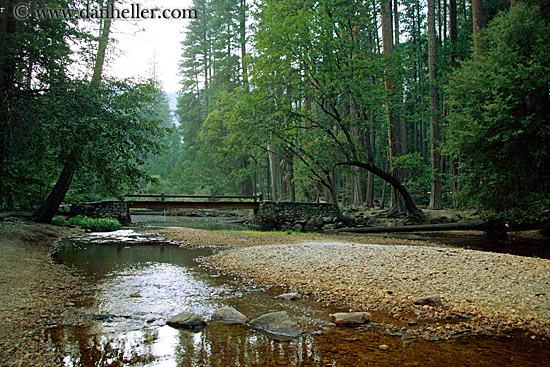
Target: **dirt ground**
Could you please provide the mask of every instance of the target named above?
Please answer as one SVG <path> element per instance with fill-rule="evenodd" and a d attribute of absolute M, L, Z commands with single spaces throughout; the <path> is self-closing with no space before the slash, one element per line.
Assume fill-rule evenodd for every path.
<path fill-rule="evenodd" d="M 44 337 L 46 328 L 56 323 L 64 309 L 64 304 L 79 290 L 79 281 L 66 267 L 53 263 L 50 253 L 52 245 L 57 238 L 83 232 L 78 229 L 31 223 L 14 218 L 0 218 L 0 366 L 62 366 L 60 359 Z"/>

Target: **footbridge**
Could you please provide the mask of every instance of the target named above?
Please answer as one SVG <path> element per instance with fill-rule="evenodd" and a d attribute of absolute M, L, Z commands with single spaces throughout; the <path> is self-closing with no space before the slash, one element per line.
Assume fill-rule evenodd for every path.
<path fill-rule="evenodd" d="M 240 196 L 226 195 L 175 195 L 153 194 L 130 194 L 124 196 L 128 199 L 128 208 L 156 209 L 175 209 L 179 208 L 202 209 L 251 209 L 258 211 L 262 199 L 262 195 L 244 195 Z"/>
<path fill-rule="evenodd" d="M 131 214 L 130 209 L 139 209 L 131 211 L 135 214 L 141 209 L 219 209 L 249 209 L 254 211 L 253 220 L 264 228 L 281 228 L 285 226 L 293 227 L 297 222 L 302 226 L 311 226 L 314 221 L 318 227 L 323 223 L 323 217 L 335 217 L 338 211 L 336 205 L 324 203 L 282 202 L 264 201 L 261 195 L 175 195 L 153 194 L 128 194 L 121 200 L 115 200 L 83 203 L 79 205 L 70 205 L 70 215 L 85 215 L 96 218 L 112 217 L 118 219 L 121 223 L 126 224 L 131 222 Z"/>

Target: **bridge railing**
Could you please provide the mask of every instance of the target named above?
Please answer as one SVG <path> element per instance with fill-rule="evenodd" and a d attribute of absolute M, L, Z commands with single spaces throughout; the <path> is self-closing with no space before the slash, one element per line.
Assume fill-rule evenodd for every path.
<path fill-rule="evenodd" d="M 187 195 L 153 194 L 128 194 L 124 196 L 127 198 L 136 198 L 140 200 L 147 199 L 154 200 L 167 201 L 167 199 L 205 199 L 210 202 L 217 202 L 221 200 L 234 199 L 239 199 L 240 201 L 247 200 L 251 200 L 254 202 L 261 202 L 263 198 L 261 194 L 259 195 Z"/>

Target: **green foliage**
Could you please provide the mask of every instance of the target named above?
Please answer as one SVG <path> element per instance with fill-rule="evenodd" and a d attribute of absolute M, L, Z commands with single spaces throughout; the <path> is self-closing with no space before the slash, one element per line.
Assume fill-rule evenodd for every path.
<path fill-rule="evenodd" d="M 7 27 L 12 11 L 0 13 L 0 101 L 0 193 L 0 208 L 33 209 L 40 205 L 55 183 L 64 167 L 74 168 L 76 172 L 66 199 L 71 202 L 119 195 L 140 180 L 148 181 L 147 175 L 143 167 L 144 157 L 160 148 L 160 140 L 166 131 L 148 111 L 153 107 L 156 85 L 149 81 L 139 82 L 131 80 L 106 80 L 97 88 L 91 87 L 85 77 L 78 79 L 71 72 L 86 69 L 95 44 L 93 36 L 76 19 L 29 19 L 14 22 L 13 27 Z M 61 1 L 56 3 L 56 8 L 75 7 L 74 2 Z M 39 0 L 30 6 L 46 6 L 46 2 Z"/>
<path fill-rule="evenodd" d="M 506 13 L 501 13 L 481 35 L 482 50 L 478 58 L 464 62 L 459 70 L 454 73 L 447 92 L 449 97 L 450 117 L 449 141 L 447 150 L 461 160 L 461 198 L 463 202 L 481 207 L 489 218 L 521 221 L 538 219 L 550 206 L 550 95 L 550 24 L 542 19 L 538 7 L 528 7 L 521 2 Z"/>
<path fill-rule="evenodd" d="M 85 229 L 88 229 L 95 232 L 105 232 L 118 230 L 122 228 L 122 226 L 119 221 L 113 218 L 93 218 L 79 215 L 69 219 L 66 224 L 75 225 Z"/>
<path fill-rule="evenodd" d="M 67 225 L 68 224 L 66 220 L 62 218 L 53 218 L 51 222 L 52 225 L 61 226 Z"/>

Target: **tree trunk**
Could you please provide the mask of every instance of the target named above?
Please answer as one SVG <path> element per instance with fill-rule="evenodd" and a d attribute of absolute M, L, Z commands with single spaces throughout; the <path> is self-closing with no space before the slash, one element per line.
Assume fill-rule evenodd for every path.
<path fill-rule="evenodd" d="M 479 52 L 480 45 L 479 42 L 479 34 L 484 25 L 484 14 L 483 9 L 482 0 L 472 0 L 472 16 L 473 22 L 474 54 L 477 59 Z"/>
<path fill-rule="evenodd" d="M 247 9 L 246 0 L 240 0 L 240 19 L 239 28 L 240 36 L 241 58 L 242 81 L 245 92 L 249 92 L 248 72 L 247 68 L 246 51 L 246 20 L 247 16 L 246 13 Z"/>
<path fill-rule="evenodd" d="M 367 207 L 373 208 L 375 207 L 374 202 L 374 175 L 372 172 L 368 172 L 367 178 L 366 199 L 365 197 Z M 376 154 L 376 129 L 373 127 L 371 127 L 370 130 L 367 143 L 370 147 L 370 150 L 372 158 L 372 163 L 374 163 L 374 158 Z M 375 116 L 373 112 L 371 117 L 372 123 L 375 123 Z"/>
<path fill-rule="evenodd" d="M 59 178 L 54 187 L 42 205 L 33 215 L 33 220 L 42 223 L 49 223 L 58 210 L 60 205 L 64 199 L 70 187 L 73 178 L 79 165 L 83 149 L 83 145 L 78 145 L 73 147 L 65 164 Z M 92 78 L 90 85 L 95 88 L 99 88 L 101 81 L 102 73 L 111 25 L 111 18 L 104 18 L 103 25 L 98 47 Z M 109 0 L 107 6 L 113 6 L 114 0 Z"/>
<path fill-rule="evenodd" d="M 384 0 L 381 5 L 382 32 L 383 44 L 383 51 L 388 59 L 388 64 L 386 67 L 384 80 L 386 89 L 389 95 L 395 95 L 391 98 L 386 98 L 386 107 L 387 119 L 389 128 L 388 132 L 388 136 L 390 151 L 390 172 L 396 179 L 400 180 L 400 173 L 398 169 L 394 167 L 391 159 L 401 156 L 403 147 L 401 139 L 402 135 L 400 126 L 399 111 L 399 99 L 395 97 L 397 90 L 395 82 L 389 74 L 393 66 L 391 61 L 391 57 L 394 51 L 392 21 L 392 4 L 391 0 Z M 392 184 L 392 202 L 391 211 L 399 211 L 401 207 L 398 193 L 395 191 L 395 187 Z"/>
<path fill-rule="evenodd" d="M 51 221 L 65 197 L 69 189 L 77 167 L 82 151 L 82 147 L 78 146 L 71 151 L 69 159 L 69 163 L 66 163 L 54 187 L 44 202 L 36 212 L 32 216 L 33 220 L 40 223 L 50 223 Z"/>
<path fill-rule="evenodd" d="M 93 88 L 99 88 L 101 82 L 103 69 L 105 58 L 106 50 L 108 43 L 109 36 L 112 19 L 108 17 L 103 19 L 103 24 L 101 34 L 99 39 L 98 50 L 96 57 L 91 83 L 90 83 Z M 107 5 L 108 8 L 112 7 L 114 3 L 114 0 L 108 0 Z"/>
<path fill-rule="evenodd" d="M 451 223 L 420 225 L 401 226 L 385 227 L 352 228 L 335 230 L 339 232 L 362 233 L 396 233 L 411 232 L 434 231 L 468 230 L 486 230 L 487 226 L 483 221 L 471 221 L 469 222 Z"/>
<path fill-rule="evenodd" d="M 410 194 L 400 181 L 392 175 L 377 167 L 373 165 L 368 164 L 364 162 L 356 161 L 352 161 L 350 162 L 346 162 L 345 165 L 360 167 L 365 169 L 371 172 L 383 180 L 389 183 L 401 196 L 403 200 L 405 211 L 408 217 L 414 220 L 421 221 L 424 217 L 423 213 L 418 209 L 413 200 Z"/>
<path fill-rule="evenodd" d="M 274 152 L 272 146 L 268 146 L 269 170 L 271 181 L 271 200 L 276 201 L 278 200 L 279 184 L 278 186 L 279 178 L 278 170 L 279 166 L 277 156 Z"/>
<path fill-rule="evenodd" d="M 435 5 L 434 0 L 428 0 L 428 54 L 429 66 L 430 88 L 431 122 L 430 127 L 431 149 L 432 186 L 429 207 L 431 209 L 442 209 L 441 184 L 441 174 L 439 146 L 439 94 L 437 86 L 437 74 L 435 62 L 436 56 L 436 45 L 437 47 L 435 24 Z"/>
<path fill-rule="evenodd" d="M 17 22 L 13 15 L 14 0 L 8 0 L 5 5 L 4 13 L 0 12 L 0 44 L 5 45 L 13 45 L 7 49 L 2 45 L 0 60 L 0 165 L 0 177 L 7 177 L 7 169 L 10 152 L 10 145 L 9 136 L 11 131 L 10 124 L 10 102 L 13 98 L 11 92 L 15 84 L 16 58 L 15 52 L 13 44 L 16 37 L 17 26 Z M 7 207 L 11 209 L 13 206 L 13 198 L 11 192 L 11 185 L 3 179 L 0 182 L 0 189 L 2 193 L 0 197 L 0 204 L 3 204 L 2 197 L 6 197 L 7 203 Z"/>
<path fill-rule="evenodd" d="M 449 7 L 449 21 L 450 35 L 449 33 L 451 50 L 450 55 L 450 64 L 451 68 L 455 68 L 457 63 L 456 58 L 456 46 L 458 37 L 457 24 L 457 7 L 456 0 L 450 0 Z M 452 199 L 452 204 L 453 208 L 457 208 L 456 196 L 458 192 L 458 166 L 457 162 L 455 158 L 451 158 L 450 164 Z"/>
<path fill-rule="evenodd" d="M 368 172 L 367 177 L 367 182 L 366 193 L 365 198 L 366 206 L 370 208 L 374 208 L 375 207 L 374 202 L 374 176 L 372 172 Z"/>

